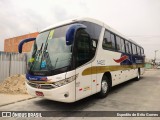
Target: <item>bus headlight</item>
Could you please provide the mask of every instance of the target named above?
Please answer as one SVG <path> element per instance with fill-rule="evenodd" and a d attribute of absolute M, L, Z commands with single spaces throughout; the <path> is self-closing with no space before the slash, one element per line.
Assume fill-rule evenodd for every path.
<path fill-rule="evenodd" d="M 53 84 L 58 87 L 65 85 L 75 80 L 78 76 L 78 75 L 78 74 L 71 77 L 67 78 L 63 80 L 58 81 L 54 83 Z"/>

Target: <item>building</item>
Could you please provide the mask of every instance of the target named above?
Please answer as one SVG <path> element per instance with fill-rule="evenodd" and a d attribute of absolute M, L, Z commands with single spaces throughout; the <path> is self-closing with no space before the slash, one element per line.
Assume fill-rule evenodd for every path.
<path fill-rule="evenodd" d="M 28 38 L 32 38 L 37 37 L 38 33 L 39 32 L 33 32 L 35 33 L 31 33 L 24 35 L 15 37 L 6 39 L 4 41 L 4 52 L 18 52 L 18 45 L 20 41 L 25 39 Z M 25 43 L 23 47 L 23 52 L 30 52 L 33 44 L 33 41 L 30 42 L 26 43 Z"/>
<path fill-rule="evenodd" d="M 145 67 L 146 69 L 150 69 L 153 68 L 153 60 L 151 59 L 145 58 Z"/>

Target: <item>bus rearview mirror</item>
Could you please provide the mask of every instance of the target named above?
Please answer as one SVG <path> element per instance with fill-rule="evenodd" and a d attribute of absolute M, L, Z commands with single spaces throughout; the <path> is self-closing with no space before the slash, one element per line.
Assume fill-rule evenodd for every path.
<path fill-rule="evenodd" d="M 22 49 L 25 42 L 26 43 L 32 41 L 33 41 L 37 38 L 28 38 L 23 40 L 19 43 L 18 48 L 18 52 L 21 53 L 22 53 Z"/>
<path fill-rule="evenodd" d="M 73 42 L 75 37 L 75 33 L 76 33 L 78 29 L 86 29 L 87 27 L 85 25 L 81 24 L 75 24 L 71 26 L 70 27 L 66 33 L 66 45 L 71 45 Z"/>

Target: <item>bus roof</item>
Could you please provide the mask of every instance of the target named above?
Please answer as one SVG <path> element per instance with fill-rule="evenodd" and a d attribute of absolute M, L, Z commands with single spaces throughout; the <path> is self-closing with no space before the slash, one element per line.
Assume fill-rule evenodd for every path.
<path fill-rule="evenodd" d="M 58 27 L 68 24 L 74 23 L 80 21 L 86 21 L 91 22 L 97 24 L 101 26 L 103 26 L 110 31 L 111 31 L 116 34 L 133 43 L 141 47 L 143 46 L 141 46 L 134 41 L 123 35 L 114 29 L 109 26 L 103 22 L 99 21 L 99 20 L 87 17 L 80 17 L 82 18 L 71 19 L 57 23 L 50 26 L 46 28 L 41 31 L 42 32 L 52 29 Z"/>
<path fill-rule="evenodd" d="M 78 18 L 66 20 L 52 25 L 42 30 L 41 32 L 45 32 L 44 31 L 52 29 L 56 27 L 62 26 L 68 24 L 74 23 L 80 21 L 86 21 L 98 24 L 98 25 L 103 26 L 103 22 L 101 22 L 95 19 L 84 17 L 82 18 Z"/>

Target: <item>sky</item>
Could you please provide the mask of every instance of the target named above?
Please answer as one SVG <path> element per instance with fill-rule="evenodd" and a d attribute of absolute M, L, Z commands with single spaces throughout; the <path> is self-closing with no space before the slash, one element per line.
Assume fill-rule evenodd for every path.
<path fill-rule="evenodd" d="M 145 53 L 147 58 L 154 59 L 155 54 L 155 50 L 159 50 L 156 53 L 157 59 L 160 60 L 160 0 L 0 0 L 0 51 L 4 51 L 4 39 L 22 35 L 34 32 L 39 31 L 51 25 L 64 20 L 85 16 L 97 19 L 105 23 L 119 32 L 124 35 L 132 39 L 139 44 L 144 47 Z"/>

